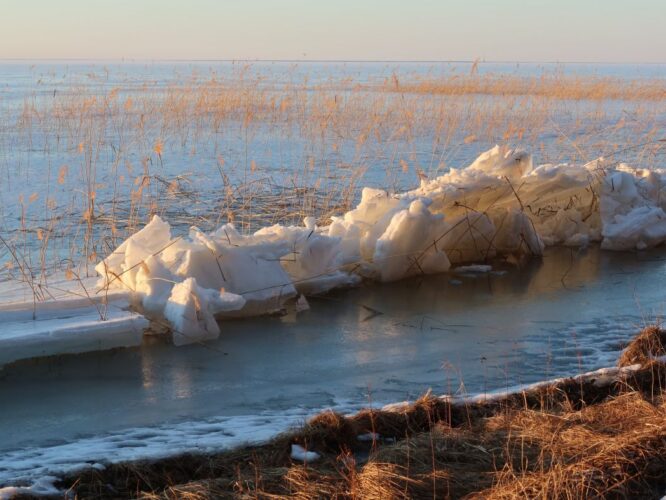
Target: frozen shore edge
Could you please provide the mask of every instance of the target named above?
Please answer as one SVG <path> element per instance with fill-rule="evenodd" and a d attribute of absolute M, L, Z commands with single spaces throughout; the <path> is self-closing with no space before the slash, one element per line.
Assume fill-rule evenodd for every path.
<path fill-rule="evenodd" d="M 139 427 L 107 435 L 88 438 L 53 446 L 23 449 L 7 452 L 0 459 L 0 498 L 7 498 L 20 493 L 52 495 L 57 492 L 54 485 L 65 475 L 72 475 L 92 468 L 102 470 L 114 463 L 158 460 L 189 453 L 202 454 L 221 452 L 249 445 L 255 446 L 265 444 L 280 435 L 297 431 L 309 418 L 327 411 L 334 411 L 350 417 L 366 409 L 385 412 L 400 413 L 409 411 L 417 402 L 405 401 L 381 405 L 338 405 L 317 410 L 297 408 L 284 412 L 208 419 L 200 422 L 185 422 L 154 427 Z M 626 380 L 646 366 L 640 363 L 628 366 L 603 368 L 569 377 L 562 377 L 491 392 L 460 396 L 435 396 L 437 400 L 451 405 L 453 409 L 497 404 L 516 396 L 527 397 L 567 386 L 591 384 L 597 388 L 608 387 L 612 384 Z M 653 362 L 666 364 L 666 356 L 654 358 Z"/>

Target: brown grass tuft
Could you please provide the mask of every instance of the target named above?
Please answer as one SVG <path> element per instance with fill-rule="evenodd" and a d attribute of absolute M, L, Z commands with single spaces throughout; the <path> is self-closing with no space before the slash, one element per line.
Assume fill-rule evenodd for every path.
<path fill-rule="evenodd" d="M 663 330 L 659 325 L 655 325 L 644 328 L 630 343 L 621 356 L 617 365 L 621 367 L 636 364 L 644 364 L 656 357 L 666 355 L 666 330 Z"/>
<path fill-rule="evenodd" d="M 356 439 L 358 434 L 352 424 L 348 419 L 341 415 L 332 411 L 326 411 L 315 416 L 309 420 L 295 439 L 296 442 L 302 445 L 307 449 L 310 449 L 327 452 L 338 453 L 352 448 L 356 443 Z"/>

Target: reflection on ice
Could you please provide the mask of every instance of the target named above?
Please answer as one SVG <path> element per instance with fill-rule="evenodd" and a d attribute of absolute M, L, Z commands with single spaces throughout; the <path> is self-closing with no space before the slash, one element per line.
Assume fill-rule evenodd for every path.
<path fill-rule="evenodd" d="M 219 340 L 175 348 L 158 337 L 145 338 L 143 345 L 134 348 L 23 361 L 5 366 L 0 373 L 0 401 L 11 401 L 0 413 L 0 427 L 14 430 L 0 437 L 0 450 L 7 459 L 0 463 L 0 474 L 28 473 L 38 459 L 51 466 L 69 449 L 75 456 L 68 465 L 85 456 L 96 461 L 95 449 L 113 458 L 165 452 L 164 442 L 174 447 L 195 449 L 201 441 L 197 430 L 218 422 L 220 431 L 205 446 L 227 446 L 246 436 L 267 435 L 279 429 L 270 415 L 297 415 L 290 423 L 320 409 L 346 400 L 349 407 L 414 399 L 430 387 L 435 394 L 484 392 L 588 370 L 614 363 L 622 346 L 644 323 L 664 310 L 663 285 L 666 269 L 663 252 L 611 253 L 592 247 L 588 249 L 547 248 L 542 259 L 527 259 L 517 264 L 494 262 L 495 269 L 508 271 L 503 275 L 488 273 L 460 277 L 462 285 L 450 285 L 448 275 L 416 276 L 403 281 L 359 287 L 310 298 L 310 310 L 277 316 L 225 320 Z M 29 448 L 34 450 L 33 461 L 14 461 Z M 58 440 L 53 442 L 53 422 L 58 422 Z"/>

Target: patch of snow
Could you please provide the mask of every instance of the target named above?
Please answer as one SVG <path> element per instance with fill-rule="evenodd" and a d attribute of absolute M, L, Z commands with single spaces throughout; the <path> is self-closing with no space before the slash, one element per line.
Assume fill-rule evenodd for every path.
<path fill-rule="evenodd" d="M 18 496 L 44 496 L 59 495 L 63 493 L 55 487 L 54 484 L 57 480 L 57 478 L 52 476 L 44 476 L 37 479 L 29 486 L 9 486 L 0 488 L 0 500 L 8 500 Z"/>
<path fill-rule="evenodd" d="M 571 379 L 577 382 L 592 382 L 597 386 L 604 386 L 611 382 L 617 381 L 623 376 L 629 373 L 635 372 L 641 368 L 641 364 L 636 364 L 619 368 L 611 367 L 604 368 L 580 374 L 573 377 L 551 379 L 530 384 L 518 385 L 504 389 L 485 393 L 481 393 L 470 396 L 454 397 L 442 396 L 442 398 L 448 399 L 455 403 L 467 403 L 488 402 L 500 400 L 510 395 L 519 393 L 535 391 L 553 385 L 559 384 Z"/>
<path fill-rule="evenodd" d="M 97 468 L 109 463 L 165 457 L 178 452 L 209 452 L 249 444 L 257 444 L 268 440 L 277 434 L 303 423 L 311 411 L 297 408 L 281 413 L 262 413 L 255 415 L 213 418 L 202 421 L 190 421 L 153 427 L 138 427 L 103 435 L 89 437 L 49 446 L 33 447 L 4 451 L 0 457 L 0 485 L 28 483 L 36 478 L 51 475 L 59 475 L 68 471 L 88 469 L 91 465 Z"/>
<path fill-rule="evenodd" d="M 314 409 L 298 407 L 278 412 L 264 412 L 252 415 L 220 416 L 204 420 L 162 424 L 158 426 L 130 428 L 108 434 L 80 438 L 76 440 L 45 446 L 39 446 L 3 451 L 0 455 L 0 486 L 4 485 L 9 487 L 29 484 L 46 476 L 57 476 L 68 472 L 92 468 L 102 470 L 108 464 L 126 461 L 163 458 L 178 453 L 205 453 L 266 442 L 278 434 L 298 427 L 314 414 L 327 410 L 348 414 L 356 412 L 368 405 L 349 401 L 342 401 L 329 408 Z"/>
<path fill-rule="evenodd" d="M 317 452 L 309 451 L 297 444 L 291 444 L 291 453 L 290 457 L 294 460 L 298 460 L 307 463 L 312 462 L 317 460 L 321 457 Z"/>
<path fill-rule="evenodd" d="M 372 442 L 377 441 L 381 439 L 381 435 L 377 433 L 370 432 L 368 433 L 362 434 L 357 436 L 357 440 L 361 442 Z"/>
<path fill-rule="evenodd" d="M 395 413 L 399 413 L 404 411 L 409 408 L 411 402 L 407 401 L 403 401 L 401 402 L 395 402 L 385 405 L 380 409 L 383 411 Z"/>

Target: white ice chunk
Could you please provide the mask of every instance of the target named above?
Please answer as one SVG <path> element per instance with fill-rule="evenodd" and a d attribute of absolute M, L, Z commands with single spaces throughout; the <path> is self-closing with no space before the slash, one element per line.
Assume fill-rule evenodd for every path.
<path fill-rule="evenodd" d="M 309 304 L 306 297 L 304 295 L 300 295 L 296 302 L 296 310 L 297 312 L 301 312 L 309 310 L 310 308 Z"/>
<path fill-rule="evenodd" d="M 602 233 L 603 237 L 602 248 L 613 250 L 622 250 L 643 249 L 656 246 L 666 241 L 666 214 L 662 208 L 658 207 L 641 206 L 633 209 L 625 214 L 617 214 L 605 224 Z"/>
<path fill-rule="evenodd" d="M 444 234 L 447 228 L 443 216 L 431 214 L 426 205 L 420 200 L 414 200 L 408 208 L 397 213 L 393 216 L 389 225 L 381 237 L 377 240 L 373 260 L 382 281 L 391 281 L 418 274 L 431 274 L 444 272 L 449 269 L 450 263 L 446 253 L 437 247 L 435 241 Z"/>
<path fill-rule="evenodd" d="M 175 284 L 164 310 L 164 315 L 173 328 L 173 343 L 178 346 L 217 338 L 220 333 L 219 326 L 215 318 L 215 314 L 227 310 L 239 309 L 244 303 L 244 299 L 240 296 L 224 292 L 207 289 L 198 286 L 195 278 L 188 278 L 182 282 Z"/>
<path fill-rule="evenodd" d="M 142 295 L 142 302 L 143 310 L 149 315 L 160 317 L 165 308 L 176 279 L 174 275 L 162 262 L 158 256 L 149 256 L 140 266 L 136 276 L 136 291 Z"/>
<path fill-rule="evenodd" d="M 300 445 L 296 444 L 291 444 L 291 458 L 294 460 L 298 460 L 306 463 L 315 461 L 319 459 L 320 455 L 317 453 L 312 451 L 308 451 Z"/>
<path fill-rule="evenodd" d="M 117 277 L 124 271 L 128 271 L 139 262 L 149 255 L 157 252 L 169 244 L 171 237 L 170 227 L 168 223 L 163 221 L 159 216 L 155 215 L 150 223 L 126 240 L 110 255 L 94 268 L 103 279 L 100 287 L 110 284 L 115 287 L 128 287 L 132 289 L 134 284 L 133 275 Z"/>
<path fill-rule="evenodd" d="M 261 241 L 268 241 L 274 244 L 287 244 L 290 250 L 281 261 L 282 266 L 298 291 L 302 293 L 321 293 L 340 286 L 351 286 L 357 283 L 357 277 L 341 270 L 343 262 L 341 247 L 342 238 L 332 236 L 319 232 L 312 217 L 304 219 L 304 227 L 286 226 L 275 225 L 258 231 L 254 234 L 254 238 Z"/>

